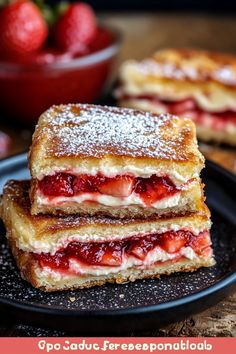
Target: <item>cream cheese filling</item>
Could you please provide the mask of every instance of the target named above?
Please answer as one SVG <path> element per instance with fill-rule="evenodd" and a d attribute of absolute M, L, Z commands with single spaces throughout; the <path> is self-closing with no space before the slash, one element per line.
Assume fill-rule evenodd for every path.
<path fill-rule="evenodd" d="M 70 258 L 69 263 L 69 268 L 68 273 L 70 273 L 84 276 L 89 275 L 97 276 L 108 275 L 112 273 L 116 273 L 127 270 L 131 268 L 148 269 L 155 265 L 156 262 L 163 262 L 174 259 L 179 256 L 183 256 L 188 259 L 192 260 L 198 257 L 194 251 L 191 247 L 182 247 L 179 252 L 173 253 L 169 253 L 157 246 L 147 254 L 144 260 L 138 259 L 132 256 L 127 256 L 123 257 L 122 263 L 119 267 L 101 266 L 87 265 L 80 262 L 74 258 Z M 42 276 L 51 276 L 59 278 L 57 279 L 63 278 L 66 272 L 62 272 L 53 270 L 48 266 L 42 268 Z"/>
<path fill-rule="evenodd" d="M 114 197 L 110 195 L 106 195 L 97 193 L 84 193 L 76 196 L 72 196 L 68 197 L 62 196 L 51 198 L 49 198 L 41 193 L 38 193 L 37 200 L 38 204 L 43 205 L 54 205 L 52 206 L 61 205 L 67 203 L 72 203 L 74 202 L 79 204 L 88 201 L 93 201 L 103 205 L 113 207 L 137 205 L 144 207 L 146 206 L 142 199 L 139 196 L 139 195 L 133 192 L 130 196 L 124 198 Z M 154 208 L 163 209 L 176 206 L 179 204 L 181 192 L 177 192 L 173 195 L 157 201 L 151 205 Z"/>

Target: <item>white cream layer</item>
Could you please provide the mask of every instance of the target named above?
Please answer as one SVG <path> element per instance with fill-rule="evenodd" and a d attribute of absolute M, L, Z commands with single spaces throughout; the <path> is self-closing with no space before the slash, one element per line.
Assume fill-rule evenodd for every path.
<path fill-rule="evenodd" d="M 67 197 L 61 196 L 59 197 L 49 198 L 40 193 L 38 194 L 37 198 L 37 202 L 41 205 L 50 205 L 52 206 L 61 205 L 65 203 L 70 203 L 74 202 L 79 204 L 88 201 L 92 201 L 96 202 L 105 206 L 109 206 L 113 207 L 137 205 L 145 207 L 145 204 L 141 198 L 137 194 L 133 192 L 129 197 L 123 198 L 115 197 L 108 195 L 101 194 L 95 193 L 85 193 L 75 196 Z M 179 203 L 181 193 L 177 192 L 175 195 L 162 199 L 150 205 L 154 208 L 161 209 L 177 206 Z"/>
<path fill-rule="evenodd" d="M 131 268 L 147 269 L 153 266 L 157 262 L 163 262 L 174 259 L 180 255 L 184 256 L 188 259 L 192 260 L 197 257 L 194 251 L 191 247 L 184 247 L 177 253 L 168 253 L 159 247 L 157 246 L 156 248 L 149 252 L 144 260 L 138 259 L 132 256 L 124 257 L 121 266 L 117 267 L 86 265 L 81 263 L 77 260 L 72 257 L 69 261 L 69 268 L 68 272 L 73 274 L 80 275 L 90 275 L 97 276 L 108 275 L 112 273 L 116 273 L 127 270 Z M 64 277 L 65 274 L 58 271 L 53 270 L 49 267 L 44 267 L 42 271 L 42 276 L 52 276 L 59 280 Z"/>

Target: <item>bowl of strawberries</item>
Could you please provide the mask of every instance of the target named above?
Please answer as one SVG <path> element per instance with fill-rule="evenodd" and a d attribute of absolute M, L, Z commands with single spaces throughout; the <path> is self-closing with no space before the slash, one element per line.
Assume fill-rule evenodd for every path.
<path fill-rule="evenodd" d="M 41 1 L 19 0 L 14 0 L 2 5 L 0 9 L 0 105 L 2 117 L 11 118 L 27 124 L 35 124 L 40 114 L 53 104 L 70 103 L 77 102 L 84 103 L 96 101 L 111 84 L 115 62 L 120 46 L 120 33 L 116 30 L 98 23 L 93 9 L 87 4 L 82 2 L 68 3 L 63 2 L 50 7 Z"/>

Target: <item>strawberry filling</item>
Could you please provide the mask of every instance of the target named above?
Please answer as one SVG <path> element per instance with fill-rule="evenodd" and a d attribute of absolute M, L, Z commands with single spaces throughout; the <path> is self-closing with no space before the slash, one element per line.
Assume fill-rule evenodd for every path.
<path fill-rule="evenodd" d="M 170 231 L 160 234 L 151 234 L 141 237 L 132 237 L 128 239 L 124 239 L 119 241 L 97 242 L 83 243 L 75 241 L 71 242 L 65 248 L 58 250 L 53 256 L 48 253 L 34 254 L 35 259 L 37 259 L 41 267 L 49 267 L 55 270 L 69 270 L 69 259 L 77 259 L 80 263 L 91 266 L 102 266 L 117 267 L 121 266 L 124 257 L 130 257 L 131 256 L 142 261 L 145 259 L 148 253 L 158 246 L 164 251 L 177 257 L 171 258 L 178 260 L 180 256 L 179 252 L 184 247 L 191 247 L 196 254 L 200 256 L 209 255 L 209 247 L 211 243 L 208 231 L 201 232 L 199 235 L 195 236 L 192 232 L 181 230 L 179 231 Z"/>
<path fill-rule="evenodd" d="M 160 105 L 160 110 L 176 115 L 184 115 L 189 117 L 197 123 L 202 125 L 206 125 L 211 128 L 217 130 L 223 130 L 227 123 L 231 123 L 236 125 L 236 112 L 231 110 L 227 110 L 222 112 L 207 112 L 201 109 L 193 99 L 187 99 L 180 101 L 175 101 L 177 102 L 172 101 L 160 100 L 156 96 L 152 95 L 145 95 L 133 96 L 125 95 L 121 98 L 126 99 L 133 99 L 148 100 L 155 104 Z"/>
<path fill-rule="evenodd" d="M 98 195 L 107 195 L 119 198 L 128 198 L 133 192 L 142 199 L 146 206 L 151 206 L 154 202 L 172 195 L 178 192 L 179 190 L 174 184 L 169 177 L 160 177 L 153 175 L 148 178 L 136 177 L 129 175 L 118 175 L 112 178 L 103 176 L 101 173 L 94 176 L 84 174 L 76 175 L 62 172 L 64 173 L 59 173 L 49 176 L 45 176 L 42 180 L 38 181 L 39 188 L 42 194 L 51 198 L 61 196 L 67 197 L 76 196 L 86 193 L 90 193 Z"/>

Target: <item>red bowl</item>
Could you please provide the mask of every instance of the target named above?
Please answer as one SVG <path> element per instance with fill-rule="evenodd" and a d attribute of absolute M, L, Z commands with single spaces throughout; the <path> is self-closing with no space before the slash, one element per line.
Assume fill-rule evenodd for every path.
<path fill-rule="evenodd" d="M 10 118 L 28 124 L 34 124 L 38 119 L 39 115 L 53 104 L 70 103 L 78 102 L 83 103 L 88 103 L 98 99 L 111 82 L 115 60 L 120 46 L 121 38 L 120 33 L 113 29 L 106 27 L 101 27 L 103 31 L 108 31 L 111 41 L 105 48 L 97 50 L 91 54 L 76 58 L 43 64 L 33 62 L 21 63 L 0 62 L 0 102 L 1 116 L 5 118 Z"/>

